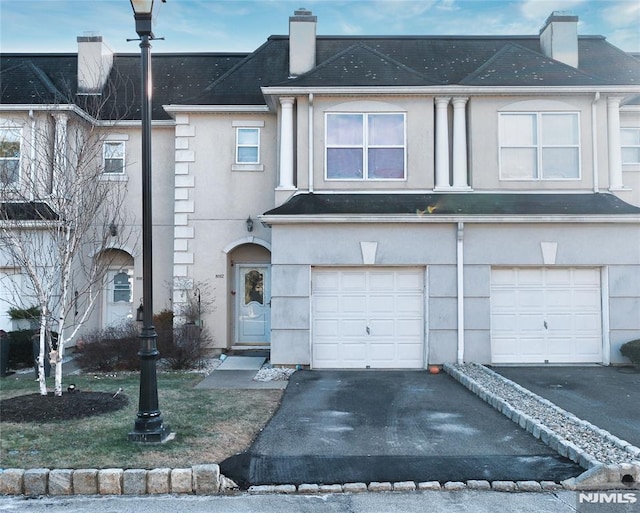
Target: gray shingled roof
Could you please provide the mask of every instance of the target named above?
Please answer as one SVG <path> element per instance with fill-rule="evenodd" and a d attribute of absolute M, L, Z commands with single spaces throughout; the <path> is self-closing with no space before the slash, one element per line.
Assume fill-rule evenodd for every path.
<path fill-rule="evenodd" d="M 440 86 L 455 85 L 478 86 L 569 86 L 640 85 L 640 60 L 610 44 L 602 36 L 579 36 L 579 67 L 575 69 L 545 56 L 541 53 L 539 36 L 483 36 L 317 37 L 315 69 L 298 77 L 288 77 L 289 36 L 272 36 L 260 48 L 249 54 L 153 54 L 154 93 L 153 104 L 153 119 L 168 119 L 162 107 L 167 104 L 200 105 L 264 105 L 266 101 L 261 88 L 266 86 L 333 87 L 376 86 Z M 6 54 L 0 56 L 0 79 L 2 83 L 2 103 L 17 104 L 46 103 L 66 98 L 76 103 L 77 56 L 73 54 L 46 55 Z M 114 59 L 114 67 L 104 96 L 110 98 L 100 116 L 112 119 L 139 119 L 139 54 L 117 54 Z"/>
<path fill-rule="evenodd" d="M 264 213 L 265 216 L 332 215 L 396 215 L 441 216 L 500 216 L 539 215 L 552 216 L 631 215 L 640 216 L 640 208 L 630 205 L 610 193 L 590 194 L 555 194 L 485 193 L 471 194 L 463 193 L 401 194 L 396 193 L 382 194 L 355 193 L 351 194 L 325 194 L 303 193 L 294 196 L 282 205 Z"/>
<path fill-rule="evenodd" d="M 1 102 L 5 104 L 27 104 L 74 103 L 84 108 L 92 115 L 98 115 L 104 119 L 139 119 L 141 98 L 140 54 L 118 54 L 114 56 L 114 63 L 108 82 L 103 91 L 101 100 L 97 102 L 95 96 L 77 96 L 77 56 L 73 54 L 2 54 L 0 60 Z M 247 54 L 232 53 L 228 54 L 190 54 L 160 54 L 152 56 L 154 89 L 152 111 L 153 119 L 169 119 L 169 115 L 163 110 L 162 105 L 188 103 L 211 83 L 223 75 L 236 64 L 246 58 Z M 91 104 L 100 103 L 101 113 L 97 113 Z"/>

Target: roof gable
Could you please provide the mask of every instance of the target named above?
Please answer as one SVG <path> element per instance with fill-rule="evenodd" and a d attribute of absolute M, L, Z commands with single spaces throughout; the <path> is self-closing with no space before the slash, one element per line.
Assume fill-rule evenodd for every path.
<path fill-rule="evenodd" d="M 578 85 L 590 85 L 600 82 L 593 77 L 577 69 L 563 63 L 556 61 L 517 44 L 509 43 L 500 49 L 497 53 L 471 74 L 460 81 L 462 85 L 518 86 L 537 85 L 555 86 Z"/>
<path fill-rule="evenodd" d="M 286 82 L 287 85 L 298 86 L 412 86 L 437 85 L 434 81 L 390 57 L 385 55 L 361 42 L 357 43 L 340 52 L 305 74 Z"/>

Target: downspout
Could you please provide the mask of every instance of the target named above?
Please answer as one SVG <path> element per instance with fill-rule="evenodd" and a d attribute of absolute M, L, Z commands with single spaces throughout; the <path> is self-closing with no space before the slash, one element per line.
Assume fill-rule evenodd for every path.
<path fill-rule="evenodd" d="M 314 142 L 313 119 L 314 110 L 313 105 L 313 93 L 310 93 L 308 100 L 308 189 L 309 193 L 313 193 L 314 189 L 313 179 L 314 177 L 313 167 L 314 155 Z"/>
<path fill-rule="evenodd" d="M 465 343 L 464 332 L 465 328 L 464 319 L 464 222 L 458 222 L 457 229 L 457 302 L 457 364 L 464 364 L 464 348 Z"/>
<path fill-rule="evenodd" d="M 34 114 L 33 109 L 29 109 L 30 127 L 31 132 L 30 139 L 31 137 L 30 147 L 30 157 L 29 168 L 30 178 L 29 197 L 30 201 L 35 201 L 35 193 L 36 167 L 36 122 Z"/>
<path fill-rule="evenodd" d="M 594 193 L 599 193 L 599 180 L 598 157 L 598 151 L 597 144 L 598 140 L 597 135 L 597 103 L 600 98 L 600 93 L 596 91 L 592 105 L 592 151 L 593 183 Z"/>

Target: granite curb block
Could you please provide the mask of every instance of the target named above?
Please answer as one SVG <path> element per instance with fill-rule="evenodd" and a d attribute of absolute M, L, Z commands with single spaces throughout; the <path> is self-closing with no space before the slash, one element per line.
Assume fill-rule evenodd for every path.
<path fill-rule="evenodd" d="M 0 469 L 0 495 L 23 495 L 32 497 L 50 495 L 119 495 L 184 494 L 209 495 L 234 493 L 240 491 L 235 483 L 219 473 L 218 465 L 196 465 L 189 469 L 171 469 L 165 468 L 148 470 L 142 469 L 53 469 Z M 511 492 L 545 492 L 576 488 L 550 481 L 499 481 L 472 480 L 465 482 L 452 481 L 443 483 L 437 481 L 417 482 L 412 481 L 330 484 L 307 484 L 253 485 L 246 492 L 250 494 L 310 494 L 319 495 L 341 493 L 353 494 L 368 492 L 379 492 L 438 491 L 487 490 Z M 615 473 L 615 468 L 607 471 Z"/>
<path fill-rule="evenodd" d="M 579 476 L 567 480 L 562 483 L 563 487 L 570 490 L 589 489 L 604 489 L 619 488 L 620 486 L 638 488 L 640 483 L 640 461 L 615 465 L 606 465 L 589 453 L 556 433 L 551 429 L 525 413 L 517 409 L 466 374 L 456 365 L 446 363 L 442 366 L 445 372 L 515 423 L 564 457 L 568 458 L 587 470 Z M 488 368 L 480 365 L 484 372 L 554 410 L 568 419 L 596 433 L 635 458 L 640 458 L 640 449 L 608 432 L 580 418 Z M 543 483 L 537 483 L 544 489 Z"/>
<path fill-rule="evenodd" d="M 114 495 L 183 494 L 212 495 L 230 493 L 238 490 L 238 485 L 220 473 L 219 465 L 215 464 L 208 464 L 179 469 L 161 468 L 148 470 L 144 469 L 56 469 L 38 468 L 25 470 L 16 468 L 0 469 L 0 495 L 22 495 L 31 497 L 50 495 Z"/>

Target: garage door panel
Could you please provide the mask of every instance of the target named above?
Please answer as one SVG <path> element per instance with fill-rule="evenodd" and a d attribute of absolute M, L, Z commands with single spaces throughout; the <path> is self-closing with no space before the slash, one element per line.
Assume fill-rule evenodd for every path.
<path fill-rule="evenodd" d="M 346 272 L 342 275 L 341 284 L 341 290 L 346 291 L 365 291 L 367 287 L 366 286 L 366 273 L 359 271 L 357 272 Z"/>
<path fill-rule="evenodd" d="M 362 295 L 346 295 L 341 297 L 339 302 L 340 308 L 339 312 L 343 313 L 345 315 L 349 315 L 356 314 L 363 315 L 366 311 L 366 296 Z"/>
<path fill-rule="evenodd" d="M 525 308 L 529 310 L 542 311 L 544 308 L 544 293 L 540 290 L 525 290 L 527 289 L 518 291 L 515 295 L 515 302 L 514 306 L 520 309 Z"/>
<path fill-rule="evenodd" d="M 525 268 L 523 269 L 516 270 L 516 274 L 515 278 L 518 285 L 538 285 L 543 282 L 544 276 L 542 269 L 533 268 L 529 269 Z"/>
<path fill-rule="evenodd" d="M 370 276 L 369 289 L 371 291 L 390 291 L 395 289 L 395 279 L 393 272 L 371 272 Z"/>
<path fill-rule="evenodd" d="M 324 314 L 334 314 L 338 312 L 340 308 L 339 301 L 339 297 L 331 295 L 332 296 L 322 296 L 318 297 L 315 307 L 317 312 Z"/>
<path fill-rule="evenodd" d="M 313 368 L 422 368 L 424 364 L 424 273 L 424 269 L 365 268 L 361 269 L 326 269 L 314 270 L 312 292 Z M 322 287 L 316 287 L 319 275 L 323 275 Z"/>
<path fill-rule="evenodd" d="M 590 308 L 599 311 L 601 306 L 601 295 L 599 290 L 578 290 L 575 294 L 574 299 L 574 303 L 577 307 L 584 308 Z"/>
<path fill-rule="evenodd" d="M 397 315 L 402 317 L 409 316 L 422 316 L 424 309 L 424 300 L 422 295 L 415 295 L 409 296 L 401 295 L 396 298 L 396 309 Z"/>
<path fill-rule="evenodd" d="M 423 321 L 419 317 L 414 319 L 397 319 L 395 328 L 397 336 L 402 337 L 410 337 L 415 339 L 420 337 L 422 333 Z"/>
<path fill-rule="evenodd" d="M 577 268 L 573 270 L 573 281 L 576 286 L 585 285 L 590 285 L 594 287 L 599 289 L 600 285 L 600 273 L 599 269 L 581 269 Z"/>
<path fill-rule="evenodd" d="M 379 319 L 370 322 L 370 337 L 394 337 L 395 333 L 395 321 L 392 319 Z"/>
<path fill-rule="evenodd" d="M 550 307 L 555 309 L 559 308 L 563 310 L 569 311 L 571 310 L 572 298 L 573 295 L 571 290 L 564 290 L 560 289 L 560 290 L 547 291 L 545 295 L 546 299 L 546 305 L 547 309 Z"/>
<path fill-rule="evenodd" d="M 396 290 L 400 292 L 416 292 L 421 294 L 423 290 L 423 277 L 421 273 L 418 277 L 415 272 L 406 273 L 402 272 L 398 272 L 396 276 Z"/>
<path fill-rule="evenodd" d="M 321 320 L 317 320 L 314 324 L 314 330 L 318 337 L 337 337 L 339 334 L 339 322 L 336 320 L 323 319 Z"/>
<path fill-rule="evenodd" d="M 596 268 L 577 269 L 573 268 L 513 268 L 509 269 L 493 269 L 491 276 L 491 311 L 492 361 L 499 363 L 536 363 L 540 362 L 577 363 L 602 362 L 602 329 L 600 271 Z"/>
<path fill-rule="evenodd" d="M 390 315 L 395 313 L 396 309 L 396 304 L 392 297 L 388 295 L 374 295 L 369 296 L 368 303 L 368 311 L 373 314 L 381 314 Z"/>
<path fill-rule="evenodd" d="M 344 342 L 341 346 L 341 354 L 339 354 L 341 360 L 355 361 L 360 362 L 364 362 L 366 357 L 366 349 L 361 343 L 356 343 Z"/>
<path fill-rule="evenodd" d="M 330 291 L 338 291 L 340 282 L 339 277 L 335 273 L 323 272 L 317 272 L 314 276 L 314 283 L 313 283 L 315 291 L 321 291 L 325 292 Z"/>
<path fill-rule="evenodd" d="M 363 336 L 366 332 L 366 321 L 363 319 L 346 319 L 339 322 L 339 337 L 359 337 Z"/>

